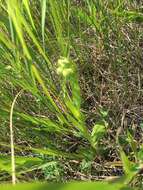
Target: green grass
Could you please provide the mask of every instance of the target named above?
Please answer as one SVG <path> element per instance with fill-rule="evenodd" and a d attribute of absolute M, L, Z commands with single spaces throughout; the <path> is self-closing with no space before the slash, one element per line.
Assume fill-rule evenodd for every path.
<path fill-rule="evenodd" d="M 2 160 L 0 167 L 1 172 L 0 179 L 2 182 L 11 180 L 11 166 L 9 163 L 10 150 L 9 117 L 12 103 L 17 94 L 22 90 L 22 94 L 18 98 L 14 106 L 14 111 L 12 120 L 14 133 L 14 139 L 16 162 L 16 178 L 22 181 L 37 180 L 66 181 L 75 179 L 78 180 L 106 178 L 105 176 L 122 176 L 124 169 L 125 177 L 123 177 L 125 184 L 135 185 L 138 179 L 142 164 L 142 99 L 143 95 L 142 84 L 143 77 L 142 72 L 142 31 L 143 13 L 141 7 L 141 2 L 126 0 L 107 0 L 85 0 L 81 1 L 67 0 L 39 0 L 35 1 L 23 0 L 0 0 L 0 124 L 1 129 L 0 136 L 0 149 Z M 121 159 L 119 171 L 115 172 L 116 164 Z M 110 168 L 106 168 L 107 163 L 112 163 Z M 23 161 L 19 163 L 17 158 L 18 157 Z M 98 164 L 102 167 L 95 169 Z M 29 158 L 29 164 L 26 164 Z"/>

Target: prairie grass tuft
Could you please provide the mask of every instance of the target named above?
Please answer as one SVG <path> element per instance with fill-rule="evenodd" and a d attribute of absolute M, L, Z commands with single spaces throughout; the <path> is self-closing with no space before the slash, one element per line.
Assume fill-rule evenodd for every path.
<path fill-rule="evenodd" d="M 143 100 L 142 47 L 143 18 L 142 5 L 142 1 L 106 0 L 85 0 L 81 1 L 73 0 L 0 0 L 0 125 L 1 129 L 0 134 L 0 182 L 9 181 L 11 176 L 10 153 L 9 138 L 10 140 L 9 127 L 9 117 L 12 103 L 17 93 L 22 90 L 23 94 L 18 98 L 13 114 L 13 124 L 15 148 L 16 174 L 17 180 L 27 181 L 28 180 L 53 180 L 58 179 L 58 181 L 79 180 L 93 180 L 106 179 L 106 176 L 113 176 L 122 177 L 121 182 L 135 186 L 142 167 L 142 122 L 143 113 L 142 104 Z M 123 177 L 123 170 L 125 174 Z"/>

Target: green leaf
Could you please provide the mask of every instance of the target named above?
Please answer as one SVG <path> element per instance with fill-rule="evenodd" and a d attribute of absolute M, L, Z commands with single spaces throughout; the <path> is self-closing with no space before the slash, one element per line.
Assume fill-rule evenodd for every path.
<path fill-rule="evenodd" d="M 100 113 L 103 118 L 106 118 L 108 115 L 108 111 L 102 110 L 101 108 Z"/>
<path fill-rule="evenodd" d="M 143 22 L 143 14 L 139 12 L 133 11 L 128 11 L 124 10 L 123 12 L 116 12 L 116 13 L 118 16 L 123 18 L 130 22 L 139 22 L 137 23 Z"/>
<path fill-rule="evenodd" d="M 42 17 L 41 21 L 42 33 L 43 45 L 45 41 L 45 25 L 46 11 L 46 3 L 47 1 L 46 0 L 42 0 L 41 2 L 42 12 Z"/>
<path fill-rule="evenodd" d="M 16 165 L 16 170 L 17 174 L 20 170 L 20 169 L 24 168 L 23 169 L 29 168 L 33 166 L 39 166 L 43 161 L 39 158 L 32 157 L 28 156 L 30 157 L 26 156 L 28 157 L 22 156 L 17 156 L 15 157 Z M 0 169 L 1 171 L 5 171 L 9 173 L 10 175 L 11 171 L 11 157 L 9 156 L 4 155 L 0 155 Z"/>
<path fill-rule="evenodd" d="M 143 145 L 142 145 L 137 155 L 138 155 L 138 159 L 142 162 L 143 162 Z"/>
<path fill-rule="evenodd" d="M 44 127 L 40 128 L 37 128 L 38 131 L 43 130 L 51 132 L 54 132 L 65 133 L 69 131 L 61 125 L 61 124 L 51 120 L 46 117 L 47 118 L 43 118 L 31 116 L 27 114 L 21 113 L 17 113 L 17 115 L 18 115 L 26 121 L 28 121 L 38 126 L 39 126 L 39 125 Z"/>
<path fill-rule="evenodd" d="M 50 184 L 42 183 L 24 184 L 19 184 L 15 186 L 7 185 L 2 185 L 0 186 L 1 190 L 26 190 L 24 189 L 31 190 L 48 190 L 52 189 L 57 190 L 75 190 L 101 190 L 99 189 L 106 190 L 121 190 L 121 185 L 117 184 L 110 184 L 106 182 L 71 182 L 73 183 L 61 184 Z M 124 190 L 126 190 L 129 188 L 124 188 Z"/>
<path fill-rule="evenodd" d="M 135 157 L 136 161 L 139 159 L 136 157 L 138 157 L 137 154 L 137 149 L 138 145 L 136 141 L 133 137 L 129 131 L 127 133 L 127 140 L 129 143 L 131 147 Z"/>
<path fill-rule="evenodd" d="M 122 161 L 124 170 L 126 175 L 130 174 L 131 172 L 132 165 L 128 158 L 123 150 L 120 150 L 121 159 Z"/>
<path fill-rule="evenodd" d="M 30 19 L 32 25 L 34 29 L 36 29 L 34 24 L 33 20 L 30 9 L 29 0 L 23 0 L 23 3 L 27 12 Z"/>
<path fill-rule="evenodd" d="M 65 158 L 76 159 L 82 159 L 83 158 L 82 155 L 74 153 L 69 153 L 62 151 L 54 149 L 47 148 L 45 149 L 34 148 L 30 148 L 30 150 L 32 150 L 34 152 L 45 155 L 48 155 L 60 157 L 60 156 Z"/>
<path fill-rule="evenodd" d="M 13 23 L 18 36 L 24 51 L 24 52 L 28 59 L 31 59 L 31 57 L 28 49 L 24 39 L 22 25 L 22 20 L 23 16 L 21 14 L 19 6 L 20 6 L 19 2 L 16 0 L 10 1 L 12 0 L 8 0 L 7 3 L 8 9 L 8 13 L 11 18 L 11 19 Z"/>
<path fill-rule="evenodd" d="M 125 172 L 125 176 L 124 183 L 127 184 L 128 184 L 137 173 L 138 171 L 138 165 L 137 165 L 134 163 L 130 161 L 129 160 L 124 151 L 121 149 L 120 152 L 122 162 L 124 171 Z"/>
<path fill-rule="evenodd" d="M 95 124 L 93 127 L 91 135 L 92 139 L 93 145 L 96 146 L 99 140 L 102 138 L 106 131 L 105 125 L 101 124 Z"/>

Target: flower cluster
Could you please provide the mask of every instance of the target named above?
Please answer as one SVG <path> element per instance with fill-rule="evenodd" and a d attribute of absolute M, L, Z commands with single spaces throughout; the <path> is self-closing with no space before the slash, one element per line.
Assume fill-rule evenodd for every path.
<path fill-rule="evenodd" d="M 58 61 L 58 65 L 57 72 L 60 76 L 61 75 L 66 78 L 70 76 L 74 73 L 73 65 L 72 64 L 67 58 L 63 57 L 64 58 L 60 58 Z"/>

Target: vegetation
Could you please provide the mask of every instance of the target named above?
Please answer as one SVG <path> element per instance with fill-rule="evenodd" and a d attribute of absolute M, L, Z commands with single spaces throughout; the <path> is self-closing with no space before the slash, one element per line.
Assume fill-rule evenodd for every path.
<path fill-rule="evenodd" d="M 11 182 L 11 176 L 13 183 L 22 182 L 51 181 L 49 182 L 88 181 L 103 181 L 95 183 L 97 189 L 102 188 L 121 189 L 127 186 L 131 188 L 143 188 L 143 182 L 142 172 L 143 168 L 143 152 L 142 131 L 143 123 L 142 118 L 143 114 L 142 105 L 143 100 L 142 47 L 143 17 L 142 2 L 133 0 L 39 0 L 0 0 L 0 128 L 0 179 L 1 183 L 6 183 Z"/>

